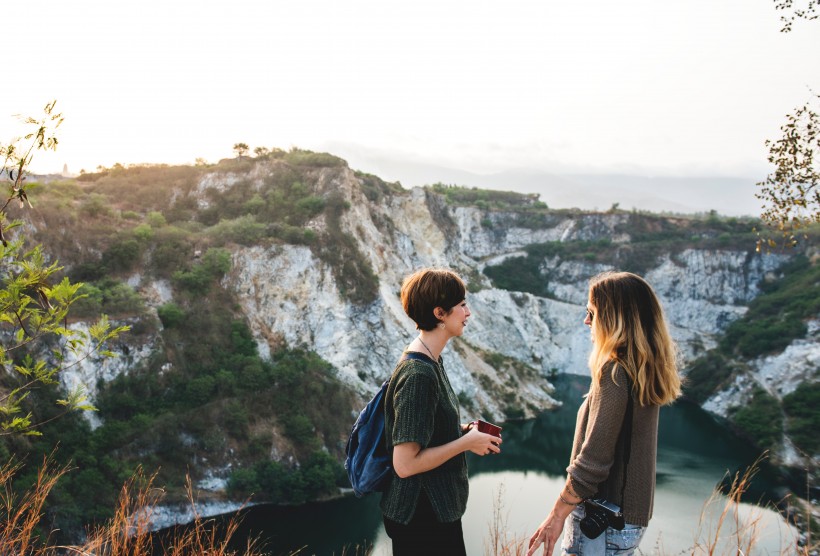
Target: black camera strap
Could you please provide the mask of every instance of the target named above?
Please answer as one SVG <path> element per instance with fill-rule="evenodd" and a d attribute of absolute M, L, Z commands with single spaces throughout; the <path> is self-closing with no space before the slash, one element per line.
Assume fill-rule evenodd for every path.
<path fill-rule="evenodd" d="M 626 369 L 624 369 L 627 382 L 627 391 L 628 399 L 621 431 L 624 443 L 623 456 L 623 480 L 621 492 L 621 508 L 623 513 L 625 505 L 625 489 L 627 480 L 628 464 L 630 459 L 631 449 L 631 444 L 633 417 L 633 394 L 632 381 Z"/>

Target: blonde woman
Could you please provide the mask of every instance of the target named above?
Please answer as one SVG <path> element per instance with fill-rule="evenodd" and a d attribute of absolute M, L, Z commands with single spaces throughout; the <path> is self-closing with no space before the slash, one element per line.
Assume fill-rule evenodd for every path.
<path fill-rule="evenodd" d="M 677 369 L 675 345 L 671 339 L 659 300 L 647 282 L 633 273 L 612 272 L 596 276 L 590 282 L 588 303 L 584 323 L 590 327 L 593 346 L 589 359 L 592 380 L 589 392 L 579 410 L 566 483 L 548 515 L 530 539 L 528 556 L 532 556 L 543 543 L 545 555 L 550 555 L 563 530 L 562 553 L 580 556 L 634 554 L 652 515 L 654 491 L 659 408 L 674 401 L 680 394 L 681 384 Z M 599 513 L 589 499 L 604 500 L 620 508 L 623 515 Z M 591 515 L 584 521 L 588 508 Z"/>

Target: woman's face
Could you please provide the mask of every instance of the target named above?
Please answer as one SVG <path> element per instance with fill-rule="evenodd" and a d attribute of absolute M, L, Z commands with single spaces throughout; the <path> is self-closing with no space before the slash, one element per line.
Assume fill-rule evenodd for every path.
<path fill-rule="evenodd" d="M 467 323 L 467 321 L 471 314 L 471 312 L 467 305 L 466 300 L 465 299 L 451 309 L 449 313 L 442 316 L 441 320 L 444 324 L 444 328 L 450 337 L 461 336 Z"/>
<path fill-rule="evenodd" d="M 594 332 L 592 328 L 593 323 L 597 309 L 591 299 L 589 299 L 587 304 L 585 317 L 583 323 L 590 327 L 591 339 L 594 343 Z"/>

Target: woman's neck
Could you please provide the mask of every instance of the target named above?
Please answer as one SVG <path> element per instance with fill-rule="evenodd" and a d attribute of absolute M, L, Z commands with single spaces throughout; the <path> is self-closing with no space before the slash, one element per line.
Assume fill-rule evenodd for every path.
<path fill-rule="evenodd" d="M 449 339 L 441 328 L 437 328 L 431 331 L 420 331 L 417 341 L 420 345 L 421 351 L 427 353 L 437 362 L 440 356 Z"/>

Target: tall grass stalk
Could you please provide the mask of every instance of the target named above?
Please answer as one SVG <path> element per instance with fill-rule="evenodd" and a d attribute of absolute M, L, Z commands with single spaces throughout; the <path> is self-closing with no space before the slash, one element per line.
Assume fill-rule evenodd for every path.
<path fill-rule="evenodd" d="M 485 540 L 485 556 L 523 556 L 527 551 L 528 546 L 526 538 L 522 538 L 509 532 L 507 523 L 508 521 L 508 512 L 504 512 L 504 504 L 503 500 L 504 492 L 504 485 L 500 484 L 496 491 L 496 495 L 493 501 L 493 508 L 492 519 L 489 524 L 488 536 Z"/>
<path fill-rule="evenodd" d="M 22 463 L 11 460 L 0 467 L 0 527 L 0 555 L 43 556 L 54 554 L 55 548 L 48 546 L 48 538 L 43 538 L 40 531 L 43 514 L 43 508 L 47 497 L 59 479 L 68 471 L 68 467 L 58 467 L 51 456 L 46 456 L 38 471 L 35 483 L 22 494 L 16 493 L 13 487 L 13 478 L 22 466 Z"/>
<path fill-rule="evenodd" d="M 720 488 L 715 489 L 701 511 L 695 544 L 691 552 L 693 554 L 713 556 L 747 556 L 760 553 L 763 549 L 758 546 L 761 536 L 763 514 L 766 507 L 749 505 L 744 513 L 740 501 L 751 485 L 752 480 L 759 470 L 760 462 L 767 457 L 765 451 L 759 458 L 743 471 L 739 471 L 733 476 L 731 484 L 724 498 Z M 808 543 L 801 546 L 793 529 L 788 528 L 791 538 L 780 537 L 780 555 L 785 556 L 797 555 L 808 556 L 817 553 L 818 546 L 812 546 L 810 534 Z M 723 506 L 716 518 L 709 517 L 710 511 L 722 502 Z M 770 509 L 780 513 L 775 506 Z"/>
<path fill-rule="evenodd" d="M 262 556 L 263 552 L 257 548 L 255 540 L 249 539 L 240 551 L 228 547 L 239 526 L 238 518 L 232 518 L 225 526 L 218 526 L 215 520 L 205 520 L 197 513 L 190 477 L 187 478 L 187 493 L 195 515 L 194 522 L 185 527 L 173 528 L 169 536 L 158 539 L 152 532 L 152 517 L 154 509 L 164 495 L 164 491 L 153 486 L 155 475 L 146 477 L 141 468 L 122 486 L 113 518 L 90 529 L 84 542 L 78 545 L 56 545 L 51 543 L 49 532 L 42 532 L 45 501 L 61 477 L 70 470 L 68 466 L 59 467 L 51 456 L 47 456 L 38 470 L 37 479 L 31 487 L 20 494 L 14 490 L 13 478 L 23 465 L 13 460 L 0 467 L 0 554 L 20 556 L 190 556 Z"/>

